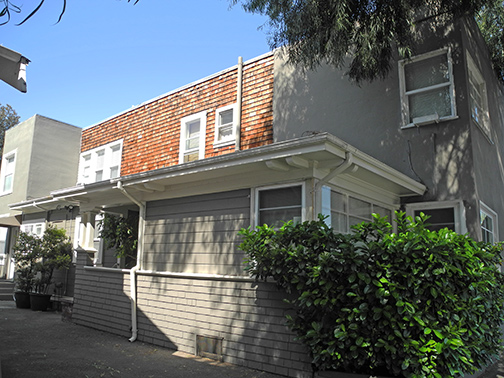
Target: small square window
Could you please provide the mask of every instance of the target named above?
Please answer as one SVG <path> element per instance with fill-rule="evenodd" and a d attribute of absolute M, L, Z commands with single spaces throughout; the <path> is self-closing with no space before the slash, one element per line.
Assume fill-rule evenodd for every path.
<path fill-rule="evenodd" d="M 452 201 L 438 201 L 407 204 L 406 207 L 406 212 L 408 216 L 416 217 L 422 213 L 431 217 L 425 222 L 428 229 L 436 231 L 443 228 L 447 228 L 461 234 L 463 234 L 467 232 L 465 217 L 465 209 L 462 201 L 458 200 Z"/>
<path fill-rule="evenodd" d="M 399 71 L 400 75 L 401 97 L 403 116 L 403 127 L 418 126 L 449 119 L 456 117 L 453 77 L 451 59 L 449 51 L 444 49 L 415 57 L 410 60 L 403 60 L 399 62 L 400 67 Z"/>

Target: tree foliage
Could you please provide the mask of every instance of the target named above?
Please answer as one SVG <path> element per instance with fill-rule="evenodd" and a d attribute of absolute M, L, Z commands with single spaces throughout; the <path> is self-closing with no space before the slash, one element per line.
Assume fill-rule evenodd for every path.
<path fill-rule="evenodd" d="M 490 54 L 494 69 L 497 76 L 504 83 L 504 2 L 501 0 L 494 0 L 490 6 L 483 6 L 476 16 L 476 20 L 489 49 Z"/>
<path fill-rule="evenodd" d="M 265 226 L 240 231 L 244 238 L 240 248 L 248 255 L 247 270 L 252 276 L 261 279 L 272 277 L 280 288 L 288 292 L 294 313 L 288 316 L 288 325 L 311 352 L 314 366 L 320 370 L 336 370 L 354 373 L 411 378 L 433 378 L 456 377 L 483 367 L 500 351 L 502 338 L 500 327 L 504 319 L 504 278 L 499 269 L 501 246 L 477 242 L 466 235 L 460 235 L 447 229 L 432 232 L 423 225 L 427 217 L 406 218 L 403 213 L 398 213 L 398 231 L 394 234 L 392 225 L 383 218 L 376 216 L 373 222 L 353 226 L 353 235 L 337 234 L 321 219 L 296 225 L 288 223 L 278 230 Z"/>
<path fill-rule="evenodd" d="M 0 104 L 0 159 L 2 157 L 5 135 L 6 131 L 14 126 L 19 123 L 20 118 L 12 107 L 9 104 L 3 105 Z"/>
<path fill-rule="evenodd" d="M 348 68 L 347 75 L 356 82 L 367 81 L 386 77 L 390 70 L 392 58 L 397 51 L 401 58 L 408 58 L 412 56 L 418 37 L 417 28 L 422 22 L 442 17 L 449 20 L 464 16 L 472 16 L 481 15 L 482 20 L 490 20 L 497 15 L 502 21 L 502 0 L 436 0 L 432 1 L 418 0 L 401 1 L 395 0 L 240 0 L 232 0 L 234 4 L 241 3 L 246 11 L 266 15 L 269 19 L 270 46 L 274 48 L 285 47 L 288 54 L 289 61 L 309 69 L 315 68 L 325 61 L 339 68 Z M 502 22 L 498 25 L 480 21 L 480 26 L 489 45 L 495 52 L 493 57 L 495 67 L 503 67 L 502 42 L 503 35 Z M 350 64 L 345 60 L 350 55 Z M 502 72 L 502 68 L 497 68 L 497 72 Z"/>
<path fill-rule="evenodd" d="M 137 252 L 139 216 L 137 212 L 129 212 L 128 216 L 124 217 L 112 214 L 106 213 L 100 223 L 100 237 L 104 240 L 106 248 L 115 249 L 115 255 L 120 258 L 125 258 L 126 267 L 131 267 L 135 265 Z"/>

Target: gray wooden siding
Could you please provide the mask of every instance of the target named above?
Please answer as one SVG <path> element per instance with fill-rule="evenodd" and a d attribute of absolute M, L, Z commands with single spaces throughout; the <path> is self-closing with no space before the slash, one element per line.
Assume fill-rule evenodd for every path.
<path fill-rule="evenodd" d="M 131 310 L 129 274 L 123 273 L 120 269 L 115 272 L 107 272 L 95 270 L 88 270 L 84 269 L 84 265 L 89 265 L 89 261 L 86 252 L 79 252 L 77 260 L 77 267 L 75 283 L 74 301 L 72 319 L 75 323 L 127 337 L 131 337 Z"/>
<path fill-rule="evenodd" d="M 202 335 L 223 338 L 223 361 L 292 377 L 311 377 L 310 359 L 307 350 L 295 340 L 293 335 L 285 325 L 286 320 L 285 316 L 289 309 L 283 301 L 283 294 L 271 283 L 262 283 L 227 280 L 217 280 L 140 275 L 137 281 L 138 285 L 139 331 L 138 338 L 142 341 L 167 347 L 194 354 L 196 335 Z"/>
<path fill-rule="evenodd" d="M 244 254 L 236 248 L 240 242 L 237 234 L 240 229 L 250 225 L 250 189 L 172 199 L 155 201 L 147 203 L 145 239 L 145 269 L 156 271 L 202 273 L 234 275 L 244 275 L 243 268 Z"/>

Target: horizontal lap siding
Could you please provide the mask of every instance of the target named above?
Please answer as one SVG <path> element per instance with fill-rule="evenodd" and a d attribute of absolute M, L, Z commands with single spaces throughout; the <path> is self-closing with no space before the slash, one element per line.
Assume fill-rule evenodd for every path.
<path fill-rule="evenodd" d="M 72 319 L 75 323 L 124 336 L 131 337 L 131 310 L 129 274 L 120 271 L 114 272 L 107 272 L 83 268 L 84 262 L 87 257 L 85 252 L 79 252 L 78 256 Z"/>
<path fill-rule="evenodd" d="M 294 377 L 311 377 L 309 355 L 304 347 L 294 340 L 294 336 L 285 325 L 285 315 L 289 310 L 283 301 L 283 297 L 274 284 L 231 281 L 189 279 L 143 275 L 138 276 L 139 340 L 177 349 L 189 353 L 195 354 L 195 336 L 200 335 L 223 338 L 223 360 L 227 362 Z"/>
<path fill-rule="evenodd" d="M 239 229 L 250 226 L 250 191 L 245 189 L 236 191 L 149 202 L 147 206 L 145 237 L 145 269 L 158 271 L 202 273 L 233 275 L 243 275 L 244 260 L 245 255 L 236 248 L 240 242 L 238 235 Z"/>

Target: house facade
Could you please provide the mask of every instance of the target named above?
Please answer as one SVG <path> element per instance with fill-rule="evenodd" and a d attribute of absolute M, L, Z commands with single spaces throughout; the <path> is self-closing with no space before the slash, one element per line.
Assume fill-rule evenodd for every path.
<path fill-rule="evenodd" d="M 256 282 L 243 271 L 245 255 L 239 250 L 238 230 L 266 223 L 274 226 L 288 220 L 305 221 L 324 213 L 335 231 L 349 232 L 351 225 L 371 219 L 374 212 L 392 218 L 395 210 L 404 210 L 413 215 L 421 211 L 430 215 L 433 228 L 448 227 L 481 240 L 496 242 L 504 231 L 497 218 L 503 213 L 502 114 L 504 104 L 501 85 L 495 80 L 484 44 L 473 23 L 464 19 L 448 28 L 439 28 L 412 60 L 397 62 L 387 80 L 356 86 L 348 82 L 342 72 L 326 66 L 307 73 L 287 65 L 279 51 L 266 54 L 172 91 L 83 130 L 77 185 L 52 191 L 42 202 L 47 209 L 65 201 L 80 206 L 79 242 L 73 313 L 74 322 L 111 332 L 130 338 L 283 375 L 295 377 L 311 377 L 310 357 L 285 326 L 285 316 L 290 310 L 273 282 Z M 137 265 L 124 270 L 112 251 L 105 250 L 98 237 L 98 222 L 105 213 L 115 214 L 139 213 Z M 10 208 L 34 213 L 41 199 L 18 202 Z"/>
<path fill-rule="evenodd" d="M 81 132 L 80 128 L 39 115 L 36 115 L 6 131 L 0 174 L 0 222 L 2 241 L 4 248 L 0 252 L 3 263 L 0 267 L 0 276 L 10 279 L 14 277 L 14 268 L 12 260 L 12 248 L 19 231 L 30 232 L 39 235 L 43 233 L 48 223 L 67 229 L 67 235 L 72 236 L 74 222 L 72 221 L 78 213 L 78 206 L 63 202 L 52 209 L 45 209 L 42 205 L 32 204 L 33 211 L 25 212 L 21 206 L 18 210 L 11 209 L 10 205 L 36 198 L 44 198 L 50 191 L 64 187 L 74 186 L 77 181 L 77 173 Z"/>

